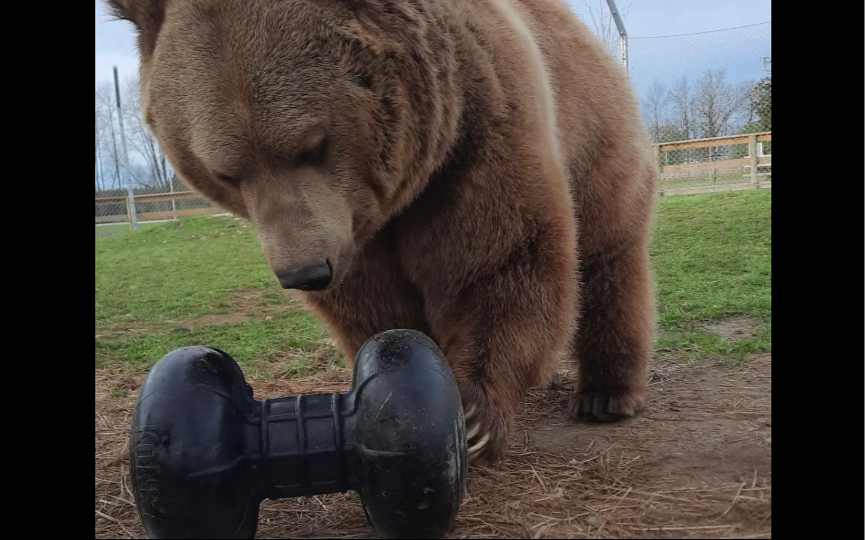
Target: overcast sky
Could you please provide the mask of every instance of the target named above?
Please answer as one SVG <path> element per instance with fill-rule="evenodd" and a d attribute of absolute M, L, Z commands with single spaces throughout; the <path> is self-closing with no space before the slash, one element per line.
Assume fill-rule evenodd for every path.
<path fill-rule="evenodd" d="M 763 75 L 763 67 L 759 57 L 771 55 L 771 25 L 752 26 L 731 31 L 688 36 L 648 39 L 639 38 L 697 33 L 750 25 L 771 21 L 771 0 L 618 0 L 620 10 L 628 12 L 624 23 L 630 38 L 629 49 L 630 74 L 641 96 L 655 79 L 670 84 L 678 77 L 685 75 L 696 79 L 704 69 L 726 68 L 730 80 L 755 80 Z M 137 74 L 138 63 L 132 26 L 128 22 L 111 20 L 102 0 L 95 0 L 95 71 L 96 83 L 112 80 L 112 66 L 117 65 L 122 80 Z M 577 14 L 591 26 L 585 0 L 567 0 Z M 594 5 L 599 0 L 587 0 Z"/>

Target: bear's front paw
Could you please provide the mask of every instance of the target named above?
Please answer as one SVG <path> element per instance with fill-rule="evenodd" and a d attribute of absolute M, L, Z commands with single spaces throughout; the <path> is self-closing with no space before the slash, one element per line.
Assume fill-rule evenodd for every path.
<path fill-rule="evenodd" d="M 469 462 L 473 465 L 488 466 L 493 465 L 503 458 L 507 446 L 508 426 L 507 422 L 503 417 L 492 412 L 486 407 L 475 404 L 471 404 L 464 408 L 465 412 L 466 432 Z"/>
<path fill-rule="evenodd" d="M 570 397 L 568 407 L 568 414 L 571 419 L 580 421 L 605 423 L 618 421 L 633 416 L 643 409 L 644 396 L 642 391 L 628 390 L 603 390 L 599 391 L 583 390 L 577 390 Z"/>

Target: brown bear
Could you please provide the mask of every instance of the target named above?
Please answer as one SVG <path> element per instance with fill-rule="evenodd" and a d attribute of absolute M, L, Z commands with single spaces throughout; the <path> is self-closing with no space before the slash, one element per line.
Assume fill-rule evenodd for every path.
<path fill-rule="evenodd" d="M 562 354 L 579 363 L 579 381 L 568 407 L 573 419 L 611 421 L 635 414 L 642 407 L 655 320 L 648 250 L 655 196 L 656 168 L 628 76 L 562 0 L 109 0 L 118 16 L 136 25 L 141 63 L 141 101 L 144 118 L 180 176 L 205 197 L 254 224 L 268 262 L 284 289 L 298 289 L 330 329 L 348 361 L 371 335 L 390 328 L 415 328 L 435 338 L 452 366 L 463 399 L 472 462 L 491 463 L 502 457 L 518 405 L 528 389 L 549 382 Z"/>

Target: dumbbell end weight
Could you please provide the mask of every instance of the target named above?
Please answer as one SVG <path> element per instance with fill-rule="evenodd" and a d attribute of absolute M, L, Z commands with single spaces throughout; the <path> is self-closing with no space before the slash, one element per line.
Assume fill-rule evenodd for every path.
<path fill-rule="evenodd" d="M 257 526 L 259 504 L 264 497 L 259 460 L 250 459 L 247 436 L 251 426 L 257 423 L 260 405 L 253 400 L 237 363 L 221 350 L 208 347 L 185 347 L 171 352 L 154 365 L 142 387 L 133 417 L 130 445 L 130 477 L 139 515 L 149 538 L 254 538 Z"/>
<path fill-rule="evenodd" d="M 443 536 L 452 526 L 464 493 L 466 466 L 464 421 L 458 392 L 451 370 L 435 344 L 423 334 L 412 330 L 391 330 L 374 336 L 357 352 L 353 385 L 349 393 L 310 395 L 255 401 L 237 363 L 223 351 L 207 347 L 188 347 L 173 351 L 154 365 L 142 389 L 134 415 L 130 449 L 132 486 L 140 516 L 150 538 L 253 538 L 256 532 L 259 504 L 264 499 L 358 490 L 368 519 L 379 535 L 386 538 L 437 538 Z"/>
<path fill-rule="evenodd" d="M 459 392 L 450 367 L 436 345 L 424 333 L 408 330 L 392 330 L 375 335 L 360 348 L 355 361 L 354 386 L 345 399 L 356 399 L 355 454 L 359 460 L 357 485 L 371 526 L 384 538 L 441 538 L 452 528 L 465 491 L 467 461 L 464 417 Z"/>

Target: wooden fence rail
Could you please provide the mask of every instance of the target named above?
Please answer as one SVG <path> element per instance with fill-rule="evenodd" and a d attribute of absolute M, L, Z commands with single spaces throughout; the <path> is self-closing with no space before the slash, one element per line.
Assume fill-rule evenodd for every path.
<path fill-rule="evenodd" d="M 696 186 L 692 188 L 661 188 L 661 194 L 665 195 L 746 189 L 754 189 L 772 186 L 765 183 L 763 179 L 771 180 L 771 154 L 760 155 L 758 143 L 772 142 L 771 131 L 762 133 L 746 134 L 693 140 L 658 143 L 652 145 L 656 163 L 661 174 L 661 181 L 681 180 L 686 178 L 703 177 L 707 171 L 712 179 L 712 186 Z M 695 149 L 724 147 L 733 145 L 747 145 L 748 153 L 745 157 L 671 164 L 665 164 L 668 153 Z M 748 178 L 747 182 L 737 183 L 715 186 L 715 176 L 718 173 L 741 174 L 743 178 Z"/>
<path fill-rule="evenodd" d="M 137 219 L 142 220 L 172 219 L 180 217 L 199 214 L 218 213 L 224 211 L 219 208 L 213 206 L 208 202 L 208 206 L 161 211 L 137 212 Z M 168 201 L 195 200 L 207 201 L 199 194 L 192 191 L 139 195 L 135 195 L 136 206 L 142 203 L 151 203 Z M 131 215 L 128 197 L 102 197 L 94 199 L 96 205 L 104 204 L 124 205 L 126 209 L 125 214 L 121 214 L 101 217 L 110 219 L 124 217 L 131 227 Z"/>

